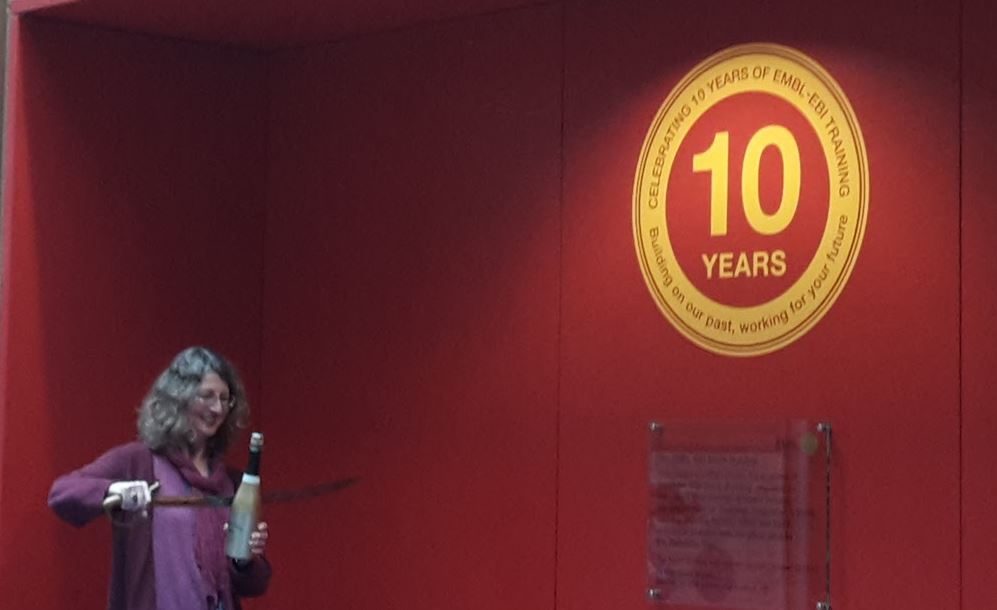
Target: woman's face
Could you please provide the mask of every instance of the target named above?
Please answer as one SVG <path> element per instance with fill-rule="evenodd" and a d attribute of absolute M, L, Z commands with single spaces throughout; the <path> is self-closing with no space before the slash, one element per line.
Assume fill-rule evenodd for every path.
<path fill-rule="evenodd" d="M 204 442 L 213 437 L 224 423 L 229 410 L 231 397 L 228 385 L 215 373 L 208 373 L 201 382 L 191 403 L 189 414 L 189 423 L 195 436 L 194 443 L 198 444 Z"/>

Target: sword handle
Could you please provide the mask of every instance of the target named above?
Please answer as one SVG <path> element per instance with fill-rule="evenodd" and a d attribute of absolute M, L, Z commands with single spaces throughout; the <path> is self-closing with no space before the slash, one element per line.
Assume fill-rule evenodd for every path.
<path fill-rule="evenodd" d="M 108 512 L 121 506 L 122 500 L 122 496 L 119 494 L 110 494 L 102 500 L 102 507 L 105 512 Z M 157 481 L 149 485 L 150 494 L 156 492 L 160 487 L 160 483 Z"/>

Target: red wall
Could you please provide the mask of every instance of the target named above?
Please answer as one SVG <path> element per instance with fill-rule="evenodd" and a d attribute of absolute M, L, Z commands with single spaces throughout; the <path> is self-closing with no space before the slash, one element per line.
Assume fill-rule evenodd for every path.
<path fill-rule="evenodd" d="M 990 363 L 994 361 L 990 245 L 997 220 L 993 171 L 997 53 L 988 44 L 997 16 L 984 0 L 966 0 L 964 16 L 946 2 L 813 5 L 781 1 L 707 5 L 596 0 L 483 15 L 264 56 L 184 43 L 39 23 L 15 26 L 12 107 L 13 172 L 7 186 L 7 328 L 0 354 L 5 441 L 0 458 L 0 599 L 14 607 L 100 606 L 106 572 L 104 558 L 105 528 L 72 531 L 41 508 L 51 477 L 131 434 L 131 406 L 170 352 L 193 340 L 219 345 L 241 364 L 266 410 L 268 486 L 286 488 L 347 475 L 361 476 L 360 484 L 336 495 L 268 508 L 276 576 L 264 607 L 557 609 L 645 608 L 646 422 L 664 418 L 827 418 L 835 424 L 833 605 L 859 610 L 986 608 L 994 597 L 993 463 Z M 821 63 L 839 82 L 856 110 L 868 151 L 872 193 L 865 241 L 849 283 L 824 319 L 798 342 L 768 356 L 735 360 L 704 352 L 681 337 L 658 312 L 641 277 L 633 247 L 630 194 L 641 143 L 657 108 L 680 77 L 713 51 L 750 40 L 793 45 Z"/>
<path fill-rule="evenodd" d="M 773 417 L 829 419 L 835 426 L 832 574 L 834 606 L 853 609 L 958 608 L 959 581 L 959 80 L 959 16 L 945 4 L 838 2 L 832 6 L 793 2 L 676 4 L 608 1 L 567 4 L 566 51 L 562 345 L 559 455 L 558 598 L 562 609 L 639 608 L 644 604 L 647 422 L 652 419 Z M 720 48 L 751 41 L 771 41 L 795 47 L 822 63 L 846 92 L 860 121 L 868 151 L 871 191 L 866 237 L 849 283 L 825 318 L 801 340 L 769 356 L 744 359 L 719 358 L 686 342 L 660 315 L 646 289 L 635 260 L 629 206 L 637 155 L 654 113 L 676 82 L 698 62 Z"/>
<path fill-rule="evenodd" d="M 195 341 L 213 345 L 235 359 L 250 381 L 251 397 L 259 397 L 264 136 L 245 127 L 265 122 L 265 85 L 255 56 L 207 47 L 46 23 L 13 20 L 10 78 L 8 173 L 6 177 L 4 309 L 9 317 L 3 340 L 6 357 L 0 402 L 4 422 L 0 554 L 0 605 L 4 608 L 65 608 L 69 600 L 80 607 L 101 608 L 105 601 L 110 544 L 104 522 L 78 531 L 56 520 L 44 504 L 53 477 L 92 459 L 110 445 L 135 438 L 135 408 L 150 383 L 177 350 Z"/>
<path fill-rule="evenodd" d="M 997 564 L 997 528 L 994 517 L 997 506 L 997 482 L 994 475 L 997 452 L 993 437 L 997 424 L 994 397 L 997 392 L 994 370 L 997 359 L 997 329 L 992 320 L 997 294 L 997 285 L 994 281 L 994 249 L 997 233 L 997 175 L 993 167 L 997 154 L 997 123 L 993 115 L 997 102 L 997 51 L 991 38 L 997 29 L 997 6 L 983 0 L 966 0 L 964 11 L 962 94 L 962 182 L 961 186 L 962 230 L 962 325 L 961 330 L 962 386 L 962 474 L 963 608 L 989 608 L 997 594 L 997 580 L 993 577 Z"/>
<path fill-rule="evenodd" d="M 408 608 L 551 609 L 554 597 L 559 275 L 559 165 L 561 84 L 558 9 L 546 8 L 471 19 L 278 55 L 271 62 L 270 202 L 266 240 L 264 359 L 269 478 L 290 486 L 350 474 L 363 478 L 354 489 L 306 504 L 272 507 L 273 559 L 279 567 L 269 602 L 287 608 L 335 605 L 346 608 Z"/>

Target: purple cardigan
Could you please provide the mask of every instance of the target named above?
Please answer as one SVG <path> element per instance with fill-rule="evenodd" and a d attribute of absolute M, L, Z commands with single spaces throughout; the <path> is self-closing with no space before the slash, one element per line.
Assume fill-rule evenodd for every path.
<path fill-rule="evenodd" d="M 79 527 L 103 514 L 101 503 L 111 482 L 126 480 L 143 480 L 153 482 L 153 452 L 142 443 L 137 441 L 113 448 L 89 464 L 56 479 L 49 494 L 49 505 L 59 517 L 75 526 Z M 125 513 L 122 518 L 127 522 L 113 529 L 113 561 L 108 606 L 108 610 L 156 610 L 155 572 L 153 562 L 152 512 L 148 519 L 133 513 Z M 267 560 L 257 557 L 244 569 L 230 568 L 233 596 L 231 607 L 235 610 L 240 608 L 239 597 L 262 596 L 269 584 L 271 569 Z M 230 472 L 234 489 L 239 473 Z"/>

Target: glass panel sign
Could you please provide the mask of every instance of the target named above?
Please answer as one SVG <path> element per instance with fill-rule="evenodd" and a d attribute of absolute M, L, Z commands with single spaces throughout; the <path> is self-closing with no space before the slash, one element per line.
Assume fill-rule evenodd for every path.
<path fill-rule="evenodd" d="M 829 607 L 829 490 L 830 425 L 804 421 L 766 424 L 652 422 L 650 426 L 648 544 L 648 600 L 667 608 L 714 608 L 728 610 L 811 610 Z"/>

